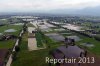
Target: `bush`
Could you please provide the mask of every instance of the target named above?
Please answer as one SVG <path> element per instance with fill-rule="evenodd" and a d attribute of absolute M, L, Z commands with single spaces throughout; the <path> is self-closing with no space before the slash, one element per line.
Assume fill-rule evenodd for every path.
<path fill-rule="evenodd" d="M 17 57 L 17 54 L 15 50 L 12 54 L 12 60 L 15 61 Z"/>
<path fill-rule="evenodd" d="M 100 37 L 95 36 L 95 38 L 94 36 L 95 40 L 100 41 Z"/>
<path fill-rule="evenodd" d="M 20 47 L 19 46 L 15 46 L 15 50 L 17 53 L 20 49 Z"/>

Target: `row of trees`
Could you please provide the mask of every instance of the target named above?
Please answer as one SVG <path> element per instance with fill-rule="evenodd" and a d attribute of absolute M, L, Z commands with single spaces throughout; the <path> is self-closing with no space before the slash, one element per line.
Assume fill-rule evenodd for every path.
<path fill-rule="evenodd" d="M 95 40 L 100 41 L 100 37 L 96 36 L 92 36 L 83 32 L 73 30 L 69 30 L 71 31 L 82 35 L 90 38 L 94 38 Z M 60 27 L 62 26 L 52 23 L 49 22 L 49 23 L 59 27 Z M 66 28 L 62 27 L 65 29 L 68 29 Z"/>
<path fill-rule="evenodd" d="M 12 52 L 12 57 L 13 61 L 15 61 L 17 57 L 17 54 L 20 50 L 20 45 L 22 40 L 22 36 L 27 30 L 26 22 L 23 27 L 23 32 L 21 36 L 20 35 L 18 39 L 19 39 L 18 45 L 16 47 L 15 45 L 15 50 L 16 51 Z"/>

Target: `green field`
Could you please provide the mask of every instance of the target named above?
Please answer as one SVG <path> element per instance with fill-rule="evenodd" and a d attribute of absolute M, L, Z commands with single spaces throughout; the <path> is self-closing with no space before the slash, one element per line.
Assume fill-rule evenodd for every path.
<path fill-rule="evenodd" d="M 18 36 L 21 30 L 22 30 L 22 26 L 18 25 L 4 25 L 6 26 L 1 26 L 0 29 L 0 33 L 4 33 L 5 35 L 5 32 L 3 31 L 10 29 L 14 29 L 18 31 L 10 33 L 17 36 Z"/>
<path fill-rule="evenodd" d="M 45 49 L 40 50 L 28 51 L 28 48 L 27 43 L 28 45 L 27 40 L 28 42 L 27 37 L 27 32 L 23 35 L 22 40 L 20 44 L 20 51 L 18 52 L 16 60 L 14 61 L 13 62 L 11 66 L 48 66 L 47 62 L 46 64 L 45 61 L 45 57 L 50 57 L 52 56 L 48 53 L 52 50 L 53 50 L 62 45 L 64 45 L 64 43 L 60 42 L 56 42 L 53 40 L 52 40 L 48 37 L 43 35 L 45 32 L 42 34 L 41 32 L 37 32 L 36 34 L 37 42 L 38 47 L 42 47 L 43 45 L 43 43 L 45 43 L 47 48 Z M 78 34 L 77 33 L 66 30 L 64 31 L 62 31 L 62 33 L 73 33 L 70 35 L 75 35 L 80 37 L 82 40 L 75 43 L 77 44 L 77 45 L 83 48 L 84 48 L 90 52 L 94 53 L 95 54 L 98 56 L 100 56 L 100 42 L 95 40 L 94 38 L 89 38 L 82 35 Z M 86 43 L 84 42 L 89 42 L 95 45 L 95 46 L 91 48 L 86 47 L 79 45 L 82 43 Z M 65 35 L 61 34 L 65 37 L 65 36 L 69 36 L 65 34 L 63 34 Z M 56 32 L 60 34 L 61 32 L 60 32 Z M 54 66 L 53 64 L 52 66 Z"/>
<path fill-rule="evenodd" d="M 30 27 L 36 27 L 30 23 L 28 23 L 27 26 Z"/>
<path fill-rule="evenodd" d="M 98 41 L 93 38 L 89 38 L 78 34 L 79 37 L 83 39 L 82 40 L 76 43 L 80 45 L 81 44 L 86 42 L 90 42 L 90 43 L 94 44 L 94 47 L 91 48 L 87 47 L 87 51 L 88 50 L 93 53 L 99 56 L 100 56 L 100 41 Z"/>
<path fill-rule="evenodd" d="M 0 41 L 0 49 L 2 49 L 7 48 L 5 49 L 13 48 L 15 41 L 16 40 L 8 40 L 6 41 Z"/>
<path fill-rule="evenodd" d="M 8 19 L 0 19 L 0 23 L 5 24 L 9 23 L 8 22 Z"/>
<path fill-rule="evenodd" d="M 45 38 L 44 39 L 44 43 L 46 39 L 47 42 L 46 43 L 47 48 L 42 50 L 28 51 L 27 44 L 27 36 L 26 38 L 27 34 L 26 32 L 23 36 L 22 40 L 20 44 L 20 50 L 17 55 L 17 58 L 14 62 L 13 60 L 12 66 L 48 66 L 47 62 L 46 64 L 45 61 L 45 57 L 51 57 L 51 55 L 49 55 L 49 51 L 54 49 L 61 45 L 61 43 L 60 42 L 56 42 L 50 39 L 49 37 L 45 36 L 41 39 Z M 39 40 L 38 40 L 36 41 L 41 41 Z M 47 47 L 50 46 L 49 48 Z M 38 38 L 40 38 L 39 36 Z"/>
<path fill-rule="evenodd" d="M 0 26 L 0 33 L 7 34 L 12 34 L 18 37 L 20 32 L 21 32 L 22 28 L 22 26 L 16 25 L 6 25 L 4 26 Z M 13 48 L 14 44 L 16 40 L 14 39 L 10 40 L 0 41 L 0 49 L 3 48 L 8 48 L 6 49 Z M 4 31 L 8 29 L 14 29 L 18 31 L 11 33 L 5 33 Z"/>
<path fill-rule="evenodd" d="M 40 32 L 36 32 L 35 36 L 37 41 L 37 47 L 43 47 L 43 38 L 41 33 Z"/>

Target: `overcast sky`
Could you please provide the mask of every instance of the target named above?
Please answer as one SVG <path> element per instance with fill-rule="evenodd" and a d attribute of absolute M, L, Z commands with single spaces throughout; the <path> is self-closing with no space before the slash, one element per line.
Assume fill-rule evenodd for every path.
<path fill-rule="evenodd" d="M 25 11 L 24 12 L 31 11 L 35 12 L 33 11 L 39 11 L 37 10 L 41 11 L 45 11 L 57 9 L 82 9 L 88 7 L 95 7 L 100 5 L 100 0 L 0 0 L 0 12 L 21 12 Z"/>

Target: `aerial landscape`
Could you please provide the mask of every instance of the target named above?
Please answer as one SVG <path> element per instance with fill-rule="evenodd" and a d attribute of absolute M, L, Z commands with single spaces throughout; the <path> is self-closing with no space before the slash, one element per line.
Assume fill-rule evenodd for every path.
<path fill-rule="evenodd" d="M 38 0 L 40 1 L 34 0 L 29 0 L 31 1 L 25 0 L 12 0 L 14 1 L 9 0 L 5 0 L 0 2 L 1 6 L 0 7 L 1 8 L 0 11 L 0 66 L 100 66 L 100 11 L 100 7 L 99 9 L 100 4 L 99 0 L 73 0 L 50 0 L 52 1 L 44 0 Z"/>

